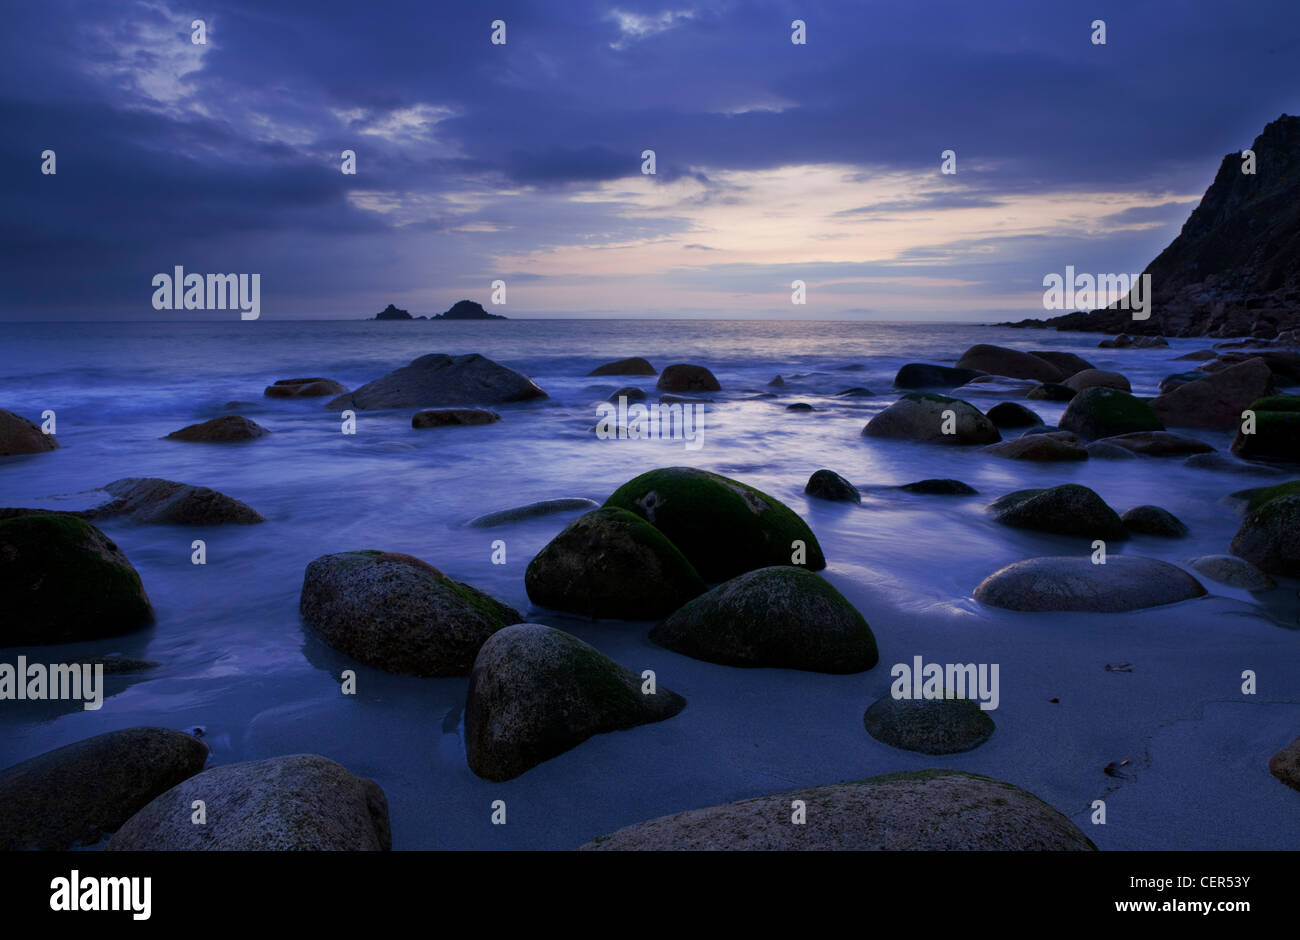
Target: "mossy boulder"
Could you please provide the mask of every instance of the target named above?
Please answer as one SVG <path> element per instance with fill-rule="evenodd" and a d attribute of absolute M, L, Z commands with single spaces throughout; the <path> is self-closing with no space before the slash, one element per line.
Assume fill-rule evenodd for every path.
<path fill-rule="evenodd" d="M 730 666 L 786 668 L 837 674 L 864 672 L 879 661 L 875 638 L 865 619 L 835 588 L 819 576 L 802 568 L 775 566 L 745 573 L 724 583 L 682 607 L 651 630 L 650 639 L 661 646 L 696 659 Z"/>
<path fill-rule="evenodd" d="M 372 780 L 356 776 L 337 763 L 319 755 L 299 754 L 216 767 L 192 777 L 162 794 L 129 819 L 105 847 L 110 851 L 388 851 L 392 846 L 387 799 L 381 787 Z M 193 804 L 197 799 L 205 803 L 206 824 L 192 824 Z"/>
<path fill-rule="evenodd" d="M 811 570 L 822 570 L 827 563 L 813 532 L 792 509 L 765 493 L 733 479 L 706 471 L 685 467 L 671 467 L 649 471 L 620 486 L 605 502 L 605 507 L 626 509 L 647 520 L 667 536 L 707 582 L 714 583 L 749 570 L 780 564 L 790 564 L 798 542 L 803 544 L 805 566 Z"/>
<path fill-rule="evenodd" d="M 1155 559 L 1122 554 L 1110 554 L 1105 564 L 1096 564 L 1087 556 L 1040 557 L 1013 563 L 990 575 L 974 591 L 975 600 L 987 605 L 1017 611 L 1125 612 L 1174 603 L 1206 595 L 1205 589 L 1194 577 L 1174 565 Z"/>
<path fill-rule="evenodd" d="M 949 697 L 933 699 L 897 699 L 885 694 L 864 712 L 864 724 L 868 733 L 875 739 L 896 748 L 934 755 L 957 753 L 972 750 L 986 741 L 996 729 L 992 717 L 972 699 Z"/>
<path fill-rule="evenodd" d="M 1262 488 L 1254 488 L 1237 491 L 1231 494 L 1231 498 L 1246 501 L 1246 512 L 1257 510 L 1265 504 L 1273 500 L 1284 496 L 1300 494 L 1300 480 L 1295 480 Z"/>
<path fill-rule="evenodd" d="M 0 601 L 5 611 L 0 623 L 0 646 L 41 645 L 120 636 L 150 625 L 155 615 L 138 573 L 117 545 L 88 521 L 55 512 L 17 516 L 0 522 Z"/>
<path fill-rule="evenodd" d="M 588 512 L 565 528 L 532 559 L 525 572 L 525 585 L 529 597 L 536 605 L 591 617 L 633 620 L 659 618 L 706 591 L 707 587 L 692 565 L 663 533 L 641 517 L 623 509 L 603 508 Z"/>
<path fill-rule="evenodd" d="M 468 675 L 482 642 L 499 629 L 522 619 L 518 612 L 470 586 L 453 580 L 422 560 L 409 555 L 371 550 L 339 553 L 319 557 L 307 566 L 300 599 L 300 611 L 305 621 L 327 645 L 366 664 L 391 673 L 431 677 Z"/>
<path fill-rule="evenodd" d="M 812 474 L 805 487 L 805 495 L 822 500 L 861 503 L 861 495 L 855 486 L 842 476 L 828 469 L 820 469 Z"/>
<path fill-rule="evenodd" d="M 59 446 L 54 436 L 43 433 L 40 427 L 22 416 L 0 408 L 0 457 L 4 457 L 45 452 L 55 449 Z"/>
<path fill-rule="evenodd" d="M 207 745 L 192 735 L 165 728 L 137 727 L 105 733 L 48 751 L 0 772 L 0 851 L 66 851 L 77 845 L 95 843 L 104 834 L 113 832 L 156 797 L 202 770 L 210 752 Z"/>
<path fill-rule="evenodd" d="M 1081 391 L 1071 400 L 1059 422 L 1060 429 L 1072 431 L 1088 441 L 1143 431 L 1160 431 L 1166 428 L 1148 402 L 1118 389 L 1095 386 Z"/>
<path fill-rule="evenodd" d="M 997 443 L 1002 437 L 993 422 L 976 408 L 963 400 L 931 393 L 908 393 L 871 419 L 861 432 L 863 436 L 955 445 L 974 445 Z"/>
<path fill-rule="evenodd" d="M 804 789 L 679 813 L 630 826 L 581 846 L 585 850 L 675 850 L 990 851 L 1091 851 L 1097 848 L 1078 827 L 1058 811 L 1021 788 L 987 777 L 953 770 L 922 770 L 888 774 L 858 781 Z M 806 824 L 791 825 L 791 806 L 798 799 L 806 808 Z"/>
<path fill-rule="evenodd" d="M 1077 484 L 1066 484 L 1046 489 L 1029 489 L 1013 492 L 995 501 L 988 508 L 994 519 L 1004 525 L 1037 531 L 1111 541 L 1127 539 L 1128 534 L 1118 514 L 1093 490 Z"/>
<path fill-rule="evenodd" d="M 662 686 L 646 692 L 646 680 L 570 634 L 539 624 L 519 623 L 497 632 L 482 646 L 471 673 L 465 711 L 466 754 L 471 771 L 486 780 L 506 781 L 580 744 L 595 734 L 626 729 L 671 718 L 687 704 L 682 697 Z"/>
<path fill-rule="evenodd" d="M 1233 453 L 1243 458 L 1300 462 L 1300 412 L 1285 410 L 1255 410 L 1255 428 L 1253 434 L 1243 434 L 1239 423 L 1231 448 Z"/>
<path fill-rule="evenodd" d="M 1287 394 L 1279 394 L 1258 399 L 1250 404 L 1249 409 L 1256 411 L 1300 412 L 1300 396 Z"/>
<path fill-rule="evenodd" d="M 1300 577 L 1300 495 L 1293 494 L 1272 498 L 1249 512 L 1231 544 L 1232 553 L 1247 560 L 1266 573 L 1291 577 Z"/>

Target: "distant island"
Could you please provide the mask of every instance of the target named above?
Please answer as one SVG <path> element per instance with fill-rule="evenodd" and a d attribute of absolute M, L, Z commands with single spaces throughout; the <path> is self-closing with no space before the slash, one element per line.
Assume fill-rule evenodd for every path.
<path fill-rule="evenodd" d="M 431 318 L 435 320 L 463 320 L 486 319 L 506 319 L 505 316 L 488 313 L 479 303 L 468 300 L 461 300 L 456 303 L 446 312 Z"/>
<path fill-rule="evenodd" d="M 468 300 L 460 300 L 444 313 L 431 317 L 420 316 L 415 318 L 406 310 L 401 309 L 390 303 L 386 308 L 375 316 L 373 320 L 478 320 L 507 319 L 507 317 L 488 313 L 479 303 Z"/>

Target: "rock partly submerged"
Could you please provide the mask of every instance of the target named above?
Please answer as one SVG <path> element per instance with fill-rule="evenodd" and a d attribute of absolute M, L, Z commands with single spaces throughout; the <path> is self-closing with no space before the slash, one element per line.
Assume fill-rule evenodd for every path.
<path fill-rule="evenodd" d="M 908 363 L 901 367 L 895 377 L 894 384 L 897 388 L 909 389 L 952 388 L 962 386 L 988 373 L 975 369 L 958 368 L 922 363 Z"/>
<path fill-rule="evenodd" d="M 1044 424 L 1042 418 L 1034 411 L 1016 402 L 1004 401 L 987 410 L 986 415 L 998 428 L 1016 429 L 1036 426 Z"/>
<path fill-rule="evenodd" d="M 471 770 L 485 780 L 506 781 L 577 746 L 595 734 L 621 730 L 673 717 L 685 707 L 686 701 L 668 688 L 656 685 L 651 692 L 643 678 L 572 635 L 542 624 L 518 623 L 497 632 L 483 646 L 474 662 L 465 707 L 466 756 Z"/>
<path fill-rule="evenodd" d="M 631 357 L 606 363 L 596 367 L 586 375 L 591 376 L 628 375 L 656 375 L 657 371 L 648 360 L 641 357 Z"/>
<path fill-rule="evenodd" d="M 0 457 L 5 457 L 39 453 L 57 449 L 59 445 L 54 436 L 43 433 L 40 427 L 32 422 L 13 412 L 0 409 Z"/>
<path fill-rule="evenodd" d="M 820 500 L 861 503 L 861 495 L 857 488 L 845 478 L 828 469 L 819 469 L 813 473 L 807 482 L 804 491 L 806 495 Z"/>
<path fill-rule="evenodd" d="M 957 367 L 976 370 L 991 374 L 1021 379 L 1027 379 L 1043 382 L 1058 382 L 1065 378 L 1064 370 L 1050 362 L 1033 354 L 989 344 L 978 344 L 969 348 L 957 362 Z"/>
<path fill-rule="evenodd" d="M 546 393 L 526 376 L 478 354 L 453 356 L 435 353 L 419 357 L 406 366 L 331 400 L 327 406 L 333 409 L 375 410 L 413 407 L 417 408 L 518 402 L 547 397 Z"/>
<path fill-rule="evenodd" d="M 540 501 L 522 506 L 484 514 L 470 519 L 465 525 L 472 528 L 487 528 L 529 520 L 559 513 L 594 509 L 600 505 L 597 501 L 586 498 L 560 498 Z"/>
<path fill-rule="evenodd" d="M 666 367 L 660 375 L 656 386 L 658 390 L 666 392 L 696 392 L 721 390 L 720 384 L 711 371 L 705 367 L 691 364 L 675 364 Z"/>
<path fill-rule="evenodd" d="M 105 733 L 40 754 L 0 772 L 0 851 L 67 851 L 75 846 L 96 843 L 104 834 L 116 832 L 128 819 L 156 797 L 202 770 L 210 752 L 206 744 L 192 735 L 165 728 L 137 727 Z"/>
<path fill-rule="evenodd" d="M 498 629 L 522 619 L 517 611 L 466 584 L 455 581 L 424 561 L 409 555 L 371 550 L 339 553 L 319 557 L 307 566 L 300 598 L 300 611 L 307 624 L 327 645 L 363 663 L 391 673 L 429 677 L 467 675 L 483 642 Z"/>
<path fill-rule="evenodd" d="M 1078 484 L 1064 484 L 1052 488 L 1019 490 L 1003 496 L 987 508 L 996 522 L 1014 527 L 1050 533 L 1111 541 L 1127 539 L 1128 533 L 1118 514 L 1093 490 Z"/>
<path fill-rule="evenodd" d="M 975 407 L 964 401 L 946 396 L 926 393 L 908 393 L 871 419 L 862 431 L 862 436 L 954 445 L 975 445 L 996 443 L 1001 440 L 1001 435 L 992 421 Z"/>
<path fill-rule="evenodd" d="M 1169 538 L 1181 538 L 1186 536 L 1189 531 L 1187 526 L 1169 511 L 1155 505 L 1141 505 L 1127 510 L 1120 517 L 1126 528 L 1134 533 Z"/>
<path fill-rule="evenodd" d="M 1206 595 L 1205 589 L 1194 577 L 1176 566 L 1156 559 L 1112 553 L 1104 564 L 1096 564 L 1087 556 L 1040 557 L 1013 563 L 990 575 L 974 591 L 975 599 L 990 606 L 1019 611 L 1125 612 L 1174 603 Z"/>
<path fill-rule="evenodd" d="M 496 412 L 484 409 L 463 408 L 423 409 L 412 416 L 412 428 L 423 429 L 451 426 L 471 426 L 491 424 L 501 420 L 501 416 Z"/>
<path fill-rule="evenodd" d="M 1192 559 L 1186 563 L 1194 571 L 1208 579 L 1227 586 L 1250 591 L 1269 590 L 1277 586 L 1273 579 L 1245 560 L 1231 555 L 1209 555 Z"/>
<path fill-rule="evenodd" d="M 272 433 L 268 429 L 245 417 L 238 415 L 220 416 L 198 424 L 191 425 L 166 435 L 165 439 L 189 442 L 212 443 L 237 443 L 254 440 Z"/>
<path fill-rule="evenodd" d="M 1026 791 L 993 778 L 952 770 L 923 770 L 888 774 L 863 780 L 788 792 L 675 814 L 630 826 L 581 846 L 585 850 L 686 850 L 991 851 L 1089 851 L 1097 848 L 1066 816 Z M 806 824 L 791 825 L 791 807 L 798 800 L 806 809 Z"/>
<path fill-rule="evenodd" d="M 62 643 L 118 636 L 152 625 L 155 616 L 139 575 L 123 552 L 94 525 L 73 516 L 53 512 L 18 516 L 0 521 L 0 595 L 5 613 L 0 626 L 0 647 Z"/>
<path fill-rule="evenodd" d="M 525 572 L 525 584 L 529 599 L 540 606 L 590 617 L 631 620 L 652 619 L 669 613 L 706 591 L 706 585 L 689 561 L 660 530 L 635 513 L 615 508 L 600 508 L 587 513 L 565 528 L 532 559 Z"/>
<path fill-rule="evenodd" d="M 106 846 L 108 851 L 387 851 L 392 847 L 387 799 L 381 787 L 372 780 L 355 776 L 338 763 L 318 755 L 300 754 L 214 767 L 191 778 L 163 793 L 129 819 Z M 206 821 L 203 826 L 192 824 L 193 806 L 198 799 L 204 802 Z"/>
<path fill-rule="evenodd" d="M 116 498 L 84 513 L 89 518 L 107 518 L 126 515 L 136 522 L 150 524 L 204 525 L 231 524 L 256 524 L 266 521 L 263 516 L 247 504 L 212 489 L 158 478 L 124 478 L 110 483 L 102 488 Z"/>
<path fill-rule="evenodd" d="M 272 398 L 305 398 L 331 396 L 347 393 L 347 387 L 334 380 L 318 377 L 279 379 L 264 389 L 264 396 Z"/>
<path fill-rule="evenodd" d="M 682 607 L 651 630 L 650 639 L 661 646 L 697 659 L 729 666 L 786 668 L 838 674 L 863 672 L 874 666 L 879 658 L 873 633 L 862 615 L 825 579 L 802 568 L 775 566 L 741 574 Z"/>

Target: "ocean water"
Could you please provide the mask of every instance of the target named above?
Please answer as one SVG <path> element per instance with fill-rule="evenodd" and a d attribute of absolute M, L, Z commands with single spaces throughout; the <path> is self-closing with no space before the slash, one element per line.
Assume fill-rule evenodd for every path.
<path fill-rule="evenodd" d="M 0 505 L 80 509 L 105 498 L 98 488 L 123 476 L 155 476 L 212 487 L 258 508 L 265 525 L 198 528 L 101 522 L 139 570 L 159 618 L 151 630 L 105 642 L 4 652 L 50 662 L 111 651 L 160 663 L 152 671 L 110 678 L 101 711 L 63 703 L 0 702 L 0 767 L 94 734 L 138 724 L 202 729 L 216 764 L 301 752 L 321 753 L 380 783 L 389 798 L 395 848 L 570 848 L 625 825 L 689 808 L 898 770 L 951 766 L 1020 784 L 1073 818 L 1101 848 L 1296 848 L 1300 841 L 1294 794 L 1267 773 L 1267 758 L 1300 732 L 1300 638 L 1295 582 L 1255 596 L 1206 582 L 1212 597 L 1125 615 L 1025 614 L 982 608 L 970 593 L 987 574 L 1026 556 L 1087 553 L 1086 542 L 994 526 L 982 509 L 1010 490 L 1075 481 L 1094 488 L 1117 510 L 1155 502 L 1191 526 L 1186 540 L 1138 537 L 1109 549 L 1178 562 L 1225 551 L 1240 521 L 1222 497 L 1239 488 L 1287 479 L 1188 469 L 1177 458 L 1036 465 L 958 448 L 861 438 L 863 424 L 899 396 L 891 378 L 906 361 L 950 363 L 975 342 L 1072 351 L 1129 377 L 1137 394 L 1153 395 L 1162 376 L 1198 365 L 1171 360 L 1212 340 L 1172 340 L 1169 350 L 1100 350 L 1097 336 L 962 325 L 802 322 L 582 320 L 387 323 L 271 321 L 0 324 L 0 405 L 33 419 L 55 410 L 61 450 L 0 461 Z M 880 644 L 881 664 L 856 677 L 731 668 L 693 661 L 647 642 L 648 623 L 581 620 L 531 607 L 522 576 L 530 559 L 576 512 L 490 529 L 465 528 L 470 517 L 543 499 L 580 496 L 600 500 L 638 472 L 669 465 L 692 465 L 736 477 L 785 501 L 811 524 L 830 563 L 824 575 L 864 613 Z M 332 651 L 304 631 L 297 606 L 305 565 L 323 553 L 368 548 L 408 552 L 518 608 L 528 619 L 565 629 L 688 698 L 688 708 L 669 721 L 597 737 L 503 785 L 476 778 L 464 762 L 463 709 L 467 680 L 391 677 Z M 409 411 L 359 414 L 354 437 L 322 402 L 266 400 L 261 389 L 276 379 L 321 375 L 354 388 L 428 352 L 479 353 L 532 376 L 550 398 L 495 408 L 504 419 L 493 426 L 412 430 Z M 928 662 L 1000 663 L 1001 695 L 993 738 L 970 753 L 934 758 L 890 748 L 865 734 L 861 713 L 890 687 L 889 667 L 918 655 Z M 587 378 L 596 364 L 631 355 L 709 366 L 724 386 L 706 404 L 703 444 L 596 439 L 596 405 L 622 384 L 654 389 L 654 377 Z M 246 445 L 204 445 L 162 440 L 169 431 L 225 413 L 243 413 L 274 432 Z M 861 507 L 814 502 L 802 494 L 808 476 L 826 466 L 863 488 Z M 973 499 L 912 495 L 891 487 L 931 477 L 958 477 L 981 491 Z M 992 386 L 966 396 L 983 409 L 1024 392 Z M 338 674 L 351 667 L 359 676 L 357 696 L 341 695 Z M 207 540 L 207 565 L 190 564 L 192 539 Z M 1063 404 L 1025 402 L 1054 424 Z M 493 800 L 507 800 L 507 825 L 490 824 Z M 1242 695 L 1241 672 L 1258 672 L 1258 694 Z M 1093 800 L 1107 800 L 1107 825 L 1091 824 Z M 1226 452 L 1228 433 L 1190 432 Z M 492 564 L 492 541 L 506 541 L 507 564 Z M 853 385 L 871 390 L 868 397 L 838 397 Z M 795 400 L 815 406 L 811 414 L 785 410 Z M 1118 777 L 1102 768 L 1126 760 Z"/>

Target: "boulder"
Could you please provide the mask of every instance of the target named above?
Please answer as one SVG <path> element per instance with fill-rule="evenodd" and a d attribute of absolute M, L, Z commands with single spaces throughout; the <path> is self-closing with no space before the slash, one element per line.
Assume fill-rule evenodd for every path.
<path fill-rule="evenodd" d="M 497 413 L 489 410 L 468 408 L 448 408 L 446 409 L 430 409 L 418 411 L 412 418 L 412 427 L 418 429 L 452 426 L 484 425 L 501 421 L 501 416 Z"/>
<path fill-rule="evenodd" d="M 978 491 L 964 482 L 952 479 L 929 479 L 902 485 L 898 488 L 913 493 L 931 495 L 976 495 Z"/>
<path fill-rule="evenodd" d="M 687 604 L 650 630 L 651 641 L 692 658 L 729 666 L 785 668 L 838 674 L 863 672 L 876 664 L 878 656 L 874 635 L 860 613 L 827 581 L 806 569 L 787 566 L 775 566 L 741 574 Z"/>
<path fill-rule="evenodd" d="M 1144 349 L 1151 348 L 1168 348 L 1169 344 L 1165 338 L 1161 336 L 1136 336 L 1132 344 L 1134 348 Z"/>
<path fill-rule="evenodd" d="M 994 443 L 1001 440 L 1001 436 L 993 422 L 973 406 L 962 400 L 936 394 L 908 393 L 872 418 L 861 432 L 863 436 L 955 445 L 974 445 Z M 955 420 L 953 426 L 954 433 L 944 433 L 947 412 L 951 412 Z"/>
<path fill-rule="evenodd" d="M 1080 461 L 1088 459 L 1088 452 L 1082 444 L 1076 440 L 1063 439 L 1052 434 L 1030 434 L 1017 439 L 1003 442 L 985 447 L 985 451 L 996 456 L 1013 459 L 1048 462 L 1053 461 Z"/>
<path fill-rule="evenodd" d="M 657 370 L 645 359 L 638 356 L 609 362 L 598 366 L 586 375 L 591 376 L 628 375 L 657 375 Z"/>
<path fill-rule="evenodd" d="M 248 418 L 238 415 L 227 415 L 189 426 L 166 435 L 165 439 L 189 442 L 220 443 L 235 443 L 257 439 L 270 433 L 267 429 Z"/>
<path fill-rule="evenodd" d="M 1295 480 L 1267 487 L 1243 489 L 1230 494 L 1230 499 L 1237 500 L 1244 500 L 1246 504 L 1243 514 L 1257 510 L 1267 503 L 1284 496 L 1294 495 L 1300 493 L 1300 480 Z"/>
<path fill-rule="evenodd" d="M 120 636 L 151 625 L 155 616 L 138 574 L 122 551 L 96 527 L 74 516 L 52 513 L 16 516 L 0 521 L 0 591 L 4 613 L 0 626 L 0 647 L 51 644 Z"/>
<path fill-rule="evenodd" d="M 1126 392 L 1131 392 L 1131 386 L 1129 380 L 1121 374 L 1097 369 L 1088 369 L 1079 372 L 1064 380 L 1063 385 L 1078 392 L 1094 387 L 1114 388 Z"/>
<path fill-rule="evenodd" d="M 1160 560 L 1123 554 L 1111 554 L 1104 565 L 1094 564 L 1089 556 L 1041 557 L 1013 563 L 988 576 L 974 591 L 975 600 L 990 606 L 1019 611 L 1125 612 L 1174 603 L 1206 595 L 1205 589 L 1196 579 L 1180 568 Z"/>
<path fill-rule="evenodd" d="M 1198 350 L 1180 356 L 1175 358 L 1174 361 L 1205 361 L 1217 359 L 1219 354 L 1212 350 Z"/>
<path fill-rule="evenodd" d="M 1134 338 L 1126 334 L 1120 334 L 1110 339 L 1103 340 L 1098 343 L 1098 348 L 1127 348 L 1134 345 Z"/>
<path fill-rule="evenodd" d="M 721 386 L 710 370 L 702 366 L 687 364 L 675 364 L 667 367 L 660 376 L 656 386 L 658 390 L 668 392 L 686 392 L 719 391 Z"/>
<path fill-rule="evenodd" d="M 1290 744 L 1279 751 L 1270 758 L 1268 767 L 1271 774 L 1293 789 L 1300 790 L 1300 736 Z"/>
<path fill-rule="evenodd" d="M 38 755 L 0 772 L 0 851 L 63 851 L 97 842 L 104 834 L 114 832 L 154 798 L 202 770 L 210 752 L 208 746 L 192 735 L 165 728 L 137 727 L 98 735 Z"/>
<path fill-rule="evenodd" d="M 1031 400 L 1039 400 L 1059 402 L 1069 402 L 1078 394 L 1075 390 L 1067 386 L 1054 383 L 1044 383 L 1030 390 L 1026 397 Z"/>
<path fill-rule="evenodd" d="M 861 503 L 861 496 L 856 487 L 843 477 L 828 469 L 820 469 L 812 474 L 805 487 L 805 494 L 818 499 L 834 501 Z"/>
<path fill-rule="evenodd" d="M 979 370 L 956 368 L 920 363 L 908 363 L 899 369 L 893 384 L 900 389 L 952 388 L 967 384 L 976 378 L 987 374 Z"/>
<path fill-rule="evenodd" d="M 593 500 L 585 498 L 561 498 L 541 501 L 523 506 L 485 514 L 476 517 L 464 524 L 468 527 L 479 528 L 488 528 L 545 516 L 557 513 L 598 508 L 600 504 Z"/>
<path fill-rule="evenodd" d="M 1277 460 L 1291 462 L 1300 462 L 1300 412 L 1288 411 L 1261 410 L 1251 407 L 1255 414 L 1254 434 L 1244 434 L 1240 419 L 1230 450 L 1236 455 L 1248 459 Z"/>
<path fill-rule="evenodd" d="M 330 401 L 328 407 L 335 410 L 346 409 L 365 410 L 499 404 L 547 397 L 545 392 L 526 376 L 477 354 L 460 355 L 430 354 L 414 359 L 410 364 Z"/>
<path fill-rule="evenodd" d="M 620 399 L 625 399 L 628 403 L 639 402 L 643 402 L 647 399 L 647 395 L 645 391 L 636 387 L 624 387 L 619 389 L 610 395 L 607 400 L 609 403 L 618 404 Z"/>
<path fill-rule="evenodd" d="M 1091 489 L 1077 484 L 1065 484 L 1047 489 L 1029 489 L 1013 492 L 997 500 L 988 507 L 995 521 L 1017 528 L 1110 541 L 1127 539 L 1128 534 L 1118 514 Z"/>
<path fill-rule="evenodd" d="M 1210 453 L 1190 456 L 1183 461 L 1184 466 L 1200 469 L 1226 473 L 1260 475 L 1268 476 L 1281 475 L 1283 471 L 1275 467 L 1238 460 L 1219 453 Z"/>
<path fill-rule="evenodd" d="M 1136 459 L 1137 455 L 1133 451 L 1103 440 L 1088 443 L 1085 448 L 1090 459 Z"/>
<path fill-rule="evenodd" d="M 55 436 L 43 434 L 39 426 L 17 414 L 0 408 L 0 457 L 4 457 L 45 452 L 59 448 Z"/>
<path fill-rule="evenodd" d="M 1059 422 L 1059 428 L 1072 431 L 1088 440 L 1107 438 L 1134 432 L 1165 430 L 1163 424 L 1149 403 L 1120 390 L 1093 386 L 1081 392 L 1071 400 Z"/>
<path fill-rule="evenodd" d="M 618 508 L 602 508 L 588 512 L 564 529 L 534 557 L 526 568 L 525 585 L 530 600 L 539 606 L 595 618 L 642 620 L 665 616 L 707 589 L 696 570 L 662 532 L 636 514 Z"/>
<path fill-rule="evenodd" d="M 1177 388 L 1190 382 L 1198 381 L 1205 377 L 1204 372 L 1194 371 L 1189 371 L 1168 375 L 1158 383 L 1158 391 L 1162 393 L 1170 392 Z"/>
<path fill-rule="evenodd" d="M 1152 402 L 1152 408 L 1165 424 L 1172 427 L 1190 427 L 1216 429 L 1226 429 L 1240 425 L 1242 413 L 1253 402 L 1272 393 L 1274 388 L 1273 375 L 1267 364 L 1257 359 L 1251 359 L 1164 392 Z"/>
<path fill-rule="evenodd" d="M 737 481 L 710 472 L 686 467 L 670 467 L 645 472 L 617 489 L 605 502 L 606 507 L 626 509 L 646 519 L 668 537 L 707 582 L 715 583 L 749 570 L 780 564 L 789 564 L 799 542 L 804 546 L 806 568 L 820 571 L 827 563 L 814 534 L 794 511 L 769 495 Z"/>
<path fill-rule="evenodd" d="M 1044 423 L 1041 417 L 1035 412 L 1019 403 L 1011 402 L 1001 402 L 988 410 L 985 415 L 999 428 L 1013 429 L 1036 426 Z"/>
<path fill-rule="evenodd" d="M 484 644 L 475 661 L 470 678 L 465 710 L 466 753 L 470 769 L 478 776 L 491 781 L 506 781 L 579 745 L 594 735 L 672 718 L 685 707 L 685 699 L 661 685 L 651 693 L 643 692 L 643 679 L 570 634 L 539 624 L 519 623 L 497 632 Z"/>
<path fill-rule="evenodd" d="M 1248 514 L 1231 544 L 1232 553 L 1247 560 L 1266 573 L 1291 577 L 1300 577 L 1300 493 L 1272 498 Z"/>
<path fill-rule="evenodd" d="M 1209 453 L 1215 451 L 1213 446 L 1198 439 L 1166 431 L 1146 431 L 1118 435 L 1105 438 L 1100 442 L 1124 448 L 1135 454 L 1154 457 L 1167 457 Z"/>
<path fill-rule="evenodd" d="M 1161 507 L 1150 505 L 1143 505 L 1126 510 L 1120 517 L 1126 528 L 1135 533 L 1170 538 L 1182 538 L 1188 534 L 1188 527 L 1174 515 Z"/>
<path fill-rule="evenodd" d="M 814 407 L 810 404 L 805 402 L 796 402 L 786 406 L 786 411 L 805 412 L 811 412 L 815 411 Z"/>
<path fill-rule="evenodd" d="M 139 523 L 189 525 L 254 524 L 266 521 L 262 515 L 244 503 L 211 489 L 157 478 L 125 478 L 108 483 L 103 489 L 117 498 L 86 512 L 90 518 L 103 518 L 124 515 Z"/>
<path fill-rule="evenodd" d="M 1209 555 L 1198 557 L 1187 562 L 1188 566 L 1207 579 L 1236 588 L 1251 591 L 1271 590 L 1277 584 L 1268 576 L 1245 560 L 1229 555 Z"/>
<path fill-rule="evenodd" d="M 154 799 L 123 825 L 105 848 L 110 851 L 387 851 L 392 847 L 387 799 L 381 787 L 372 780 L 356 776 L 337 763 L 319 755 L 299 754 L 216 767 L 192 777 Z M 192 824 L 193 802 L 203 800 L 206 811 L 205 825 Z"/>
<path fill-rule="evenodd" d="M 356 551 L 321 556 L 307 566 L 299 606 L 304 620 L 327 645 L 366 664 L 391 673 L 425 677 L 467 675 L 481 646 L 490 634 L 521 619 L 518 612 L 470 586 L 451 579 L 427 563 L 406 554 L 375 551 Z"/>
<path fill-rule="evenodd" d="M 1064 370 L 1053 364 L 1032 354 L 988 344 L 977 344 L 966 351 L 957 362 L 957 367 L 976 370 L 996 375 L 1046 382 L 1060 382 L 1064 377 Z"/>
<path fill-rule="evenodd" d="M 893 747 L 933 755 L 958 753 L 972 750 L 985 742 L 996 729 L 992 717 L 973 700 L 966 698 L 947 697 L 934 699 L 898 699 L 886 694 L 870 706 L 864 714 L 864 724 L 871 737 Z"/>
<path fill-rule="evenodd" d="M 1057 350 L 1030 350 L 1029 354 L 1046 361 L 1057 367 L 1065 379 L 1082 371 L 1096 368 L 1091 363 L 1076 354 Z"/>
<path fill-rule="evenodd" d="M 949 769 L 896 772 L 859 781 L 811 788 L 678 813 L 630 826 L 581 846 L 583 850 L 765 850 L 898 851 L 1089 851 L 1097 848 L 1067 817 L 1025 790 L 991 778 Z M 792 803 L 798 799 L 808 810 L 804 825 L 790 825 Z"/>
<path fill-rule="evenodd" d="M 348 389 L 339 382 L 325 378 L 314 377 L 278 380 L 264 390 L 265 397 L 278 398 L 298 398 L 321 397 L 346 393 Z"/>

